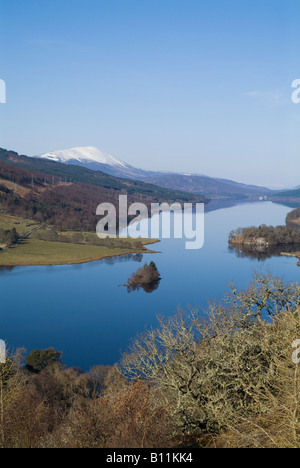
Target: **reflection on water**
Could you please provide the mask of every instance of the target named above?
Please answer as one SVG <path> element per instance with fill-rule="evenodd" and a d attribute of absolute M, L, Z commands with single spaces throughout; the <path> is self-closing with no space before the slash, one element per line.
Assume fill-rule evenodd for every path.
<path fill-rule="evenodd" d="M 114 265 L 118 263 L 123 263 L 131 261 L 139 263 L 141 263 L 144 255 L 141 253 L 130 253 L 121 256 L 115 257 L 108 257 L 103 259 L 102 262 L 103 262 L 108 265 Z"/>
<path fill-rule="evenodd" d="M 128 294 L 133 292 L 142 290 L 147 293 L 152 293 L 158 289 L 159 288 L 160 280 L 154 282 L 146 284 L 133 284 L 127 287 Z"/>
<path fill-rule="evenodd" d="M 300 252 L 300 244 L 284 246 L 283 245 L 266 247 L 262 246 L 246 245 L 235 245 L 229 244 L 228 248 L 229 252 L 233 253 L 239 258 L 246 258 L 255 259 L 259 261 L 264 261 L 273 257 L 278 257 L 282 256 L 282 253 L 295 253 Z"/>
<path fill-rule="evenodd" d="M 0 276 L 1 274 L 5 274 L 5 273 L 13 271 L 13 269 L 16 267 L 12 266 L 0 266 Z"/>
<path fill-rule="evenodd" d="M 242 199 L 236 200 L 238 199 L 233 199 L 227 198 L 229 199 L 218 199 L 214 200 L 214 199 L 210 200 L 205 206 L 205 211 L 206 213 L 222 209 L 231 208 L 240 205 L 246 205 L 250 203 L 249 199 Z M 253 200 L 252 204 L 253 203 L 257 203 L 257 200 Z M 265 203 L 266 202 L 262 201 L 261 204 Z"/>
<path fill-rule="evenodd" d="M 140 263 L 143 261 L 144 255 L 143 253 L 130 253 L 120 256 L 104 258 L 96 263 L 104 263 L 107 265 L 114 265 L 119 263 L 134 262 Z M 0 266 L 0 275 L 3 275 L 16 269 L 26 268 L 28 273 L 30 267 L 10 266 Z M 76 270 L 83 270 L 85 264 L 74 264 L 69 266 Z M 50 265 L 48 266 L 44 266 L 50 273 L 51 271 L 55 272 L 55 267 L 56 266 Z"/>

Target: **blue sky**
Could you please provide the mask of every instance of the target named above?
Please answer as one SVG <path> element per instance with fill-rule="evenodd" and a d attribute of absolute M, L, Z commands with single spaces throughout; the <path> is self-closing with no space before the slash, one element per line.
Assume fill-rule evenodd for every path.
<path fill-rule="evenodd" d="M 300 77 L 300 27 L 300 0 L 62 0 L 0 0 L 0 78 L 7 82 L 7 104 L 0 104 L 0 146 L 30 155 L 77 146 L 94 146 L 140 168 L 195 172 L 275 187 L 300 185 L 300 105 L 291 103 L 292 81 Z"/>

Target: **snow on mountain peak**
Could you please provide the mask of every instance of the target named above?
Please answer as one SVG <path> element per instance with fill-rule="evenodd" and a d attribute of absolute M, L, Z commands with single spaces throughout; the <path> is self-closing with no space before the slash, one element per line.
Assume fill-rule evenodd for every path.
<path fill-rule="evenodd" d="M 102 152 L 98 148 L 92 147 L 78 147 L 65 150 L 60 150 L 43 154 L 44 155 L 38 156 L 42 159 L 46 159 L 58 162 L 66 163 L 70 161 L 76 161 L 82 163 L 92 162 L 112 166 L 119 166 L 126 167 L 126 164 L 110 155 Z"/>

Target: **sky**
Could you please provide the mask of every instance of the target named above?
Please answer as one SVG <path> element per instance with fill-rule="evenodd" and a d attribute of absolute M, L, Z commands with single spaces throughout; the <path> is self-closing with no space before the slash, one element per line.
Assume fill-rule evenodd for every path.
<path fill-rule="evenodd" d="M 8 102 L 0 105 L 0 146 L 31 156 L 78 146 L 94 146 L 134 166 L 145 169 L 200 173 L 275 188 L 300 186 L 300 105 L 292 103 L 292 82 L 300 77 L 300 0 L 25 0 L 0 0 L 0 78 L 6 82 Z"/>

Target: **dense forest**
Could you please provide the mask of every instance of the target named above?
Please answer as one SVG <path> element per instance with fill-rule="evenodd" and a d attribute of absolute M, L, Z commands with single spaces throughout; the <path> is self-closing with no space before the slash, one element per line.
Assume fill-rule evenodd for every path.
<path fill-rule="evenodd" d="M 4 213 L 54 225 L 59 229 L 86 230 L 94 230 L 99 218 L 96 217 L 96 209 L 99 204 L 105 202 L 113 203 L 118 209 L 119 195 L 128 194 L 128 203 L 139 202 L 146 204 L 150 208 L 150 203 L 159 202 L 165 202 L 172 203 L 176 201 L 181 203 L 188 202 L 194 203 L 207 201 L 203 196 L 165 189 L 152 185 L 113 177 L 98 171 L 92 171 L 79 166 L 66 165 L 54 162 L 20 156 L 16 153 L 0 149 L 0 208 Z"/>
<path fill-rule="evenodd" d="M 136 338 L 118 365 L 111 367 L 98 366 L 87 372 L 63 366 L 61 353 L 54 350 L 34 350 L 29 355 L 21 350 L 8 358 L 6 364 L 0 365 L 0 446 L 8 448 L 14 447 L 63 448 L 146 448 L 209 447 L 300 448 L 300 392 L 298 374 L 299 368 L 291 345 L 299 336 L 300 287 L 296 284 L 286 284 L 279 278 L 256 275 L 247 290 L 238 290 L 233 284 L 222 302 L 209 304 L 204 315 L 196 309 L 181 311 L 169 319 L 159 318 L 159 327 Z"/>

